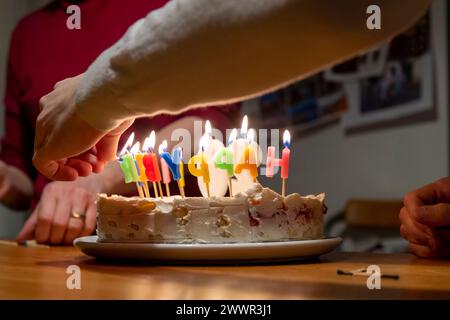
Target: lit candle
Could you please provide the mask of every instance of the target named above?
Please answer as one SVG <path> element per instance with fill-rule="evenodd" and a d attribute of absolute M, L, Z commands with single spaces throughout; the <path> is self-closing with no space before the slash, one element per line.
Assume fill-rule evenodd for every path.
<path fill-rule="evenodd" d="M 228 146 L 217 151 L 214 160 L 215 167 L 226 171 L 228 178 L 228 182 L 229 192 L 230 198 L 233 194 L 232 189 L 232 179 L 234 175 L 234 157 L 232 147 L 232 143 L 236 140 L 237 134 L 237 130 L 233 129 L 229 137 L 228 142 Z"/>
<path fill-rule="evenodd" d="M 132 133 L 128 139 L 124 146 L 118 155 L 118 159 L 119 165 L 124 175 L 125 183 L 135 182 L 140 196 L 144 197 L 142 189 L 139 184 L 139 176 L 135 161 L 132 154 L 130 152 L 130 148 L 134 140 L 134 133 Z"/>
<path fill-rule="evenodd" d="M 209 187 L 209 196 L 221 197 L 225 195 L 228 189 L 227 185 L 228 177 L 226 171 L 223 170 L 216 167 L 214 161 L 216 153 L 220 150 L 224 148 L 224 145 L 220 139 L 217 139 L 212 136 L 212 127 L 209 119 L 205 124 L 205 134 L 208 140 L 204 150 L 204 154 L 208 165 L 209 175 L 214 178 L 210 180 Z M 197 181 L 200 191 L 203 195 L 207 195 L 208 191 L 205 184 L 202 179 L 197 179 Z"/>
<path fill-rule="evenodd" d="M 238 137 L 232 144 L 231 147 L 233 151 L 234 157 L 234 164 L 235 168 L 239 163 L 244 153 L 245 148 L 250 144 L 247 138 L 248 132 L 248 117 L 244 116 Z M 254 180 L 249 171 L 247 170 L 242 170 L 241 174 L 236 172 L 232 181 L 232 186 L 233 194 L 237 194 L 246 191 L 250 185 L 252 185 Z M 253 142 L 252 145 L 257 152 L 256 166 L 260 166 L 260 162 L 259 153 L 260 155 L 259 146 L 256 142 Z"/>
<path fill-rule="evenodd" d="M 210 175 L 207 160 L 205 153 L 205 149 L 207 148 L 209 141 L 209 136 L 205 133 L 200 140 L 199 154 L 195 155 L 191 157 L 188 163 L 188 168 L 190 172 L 193 176 L 196 176 L 198 180 L 202 179 L 202 181 L 206 186 L 206 196 L 210 198 L 210 191 L 209 187 L 210 181 Z M 205 194 L 201 193 L 205 196 Z"/>
<path fill-rule="evenodd" d="M 290 148 L 290 140 L 291 140 L 289 131 L 285 130 L 283 134 L 283 141 L 284 147 L 282 153 L 282 159 L 275 158 L 275 147 L 272 146 L 268 147 L 268 151 L 266 169 L 266 177 L 273 177 L 274 173 L 274 167 L 281 167 L 282 189 L 282 196 L 285 196 L 286 183 L 286 179 L 288 179 L 289 173 Z"/>
<path fill-rule="evenodd" d="M 282 184 L 282 196 L 285 196 L 286 183 L 286 179 L 288 179 L 289 173 L 290 148 L 290 140 L 291 140 L 289 131 L 287 130 L 286 129 L 283 135 L 283 140 L 284 148 L 282 152 L 281 170 Z"/>
<path fill-rule="evenodd" d="M 185 197 L 184 187 L 185 183 L 184 178 L 184 167 L 183 169 L 184 164 L 182 160 L 183 155 L 182 154 L 182 147 L 178 147 L 173 151 L 172 156 L 173 162 L 175 166 L 175 168 L 176 174 L 173 173 L 174 179 L 177 181 L 180 193 L 182 197 Z M 175 174 L 177 177 L 177 179 L 175 179 Z"/>
<path fill-rule="evenodd" d="M 243 170 L 247 170 L 250 174 L 254 182 L 258 181 L 256 180 L 258 173 L 257 157 L 255 149 L 253 145 L 255 136 L 255 132 L 253 129 L 248 131 L 247 135 L 248 145 L 244 149 L 243 153 L 241 156 L 240 160 L 236 166 L 235 171 L 236 173 L 240 174 Z"/>
<path fill-rule="evenodd" d="M 149 137 L 145 139 L 143 147 L 144 152 L 146 152 L 143 159 L 143 163 L 145 167 L 146 177 L 152 182 L 155 195 L 155 197 L 161 196 L 162 199 L 163 195 L 161 185 L 161 173 L 159 167 L 157 156 L 154 152 L 154 149 L 156 140 L 156 136 L 154 131 L 152 131 Z M 159 193 L 158 195 L 157 183 L 159 188 Z"/>
<path fill-rule="evenodd" d="M 184 167 L 184 162 L 182 160 L 182 155 L 180 158 L 181 160 L 179 168 L 180 172 L 180 176 L 179 185 L 181 189 L 183 194 L 181 195 L 185 196 L 185 192 L 184 190 L 185 184 Z"/>
<path fill-rule="evenodd" d="M 146 175 L 145 168 L 143 161 L 144 154 L 141 152 L 140 148 L 140 144 L 138 141 L 135 146 L 132 149 L 131 153 L 133 154 L 137 168 L 138 174 L 138 179 L 143 188 L 145 196 L 150 198 L 150 195 L 148 187 L 148 179 Z"/>
<path fill-rule="evenodd" d="M 169 184 L 171 181 L 171 177 L 170 170 L 168 164 L 165 159 L 162 156 L 160 160 L 161 165 L 162 177 L 163 183 L 165 184 L 166 192 L 167 196 L 170 196 L 170 191 Z M 164 152 L 165 154 L 168 145 L 166 140 L 165 139 L 159 147 L 159 151 L 160 157 Z"/>
<path fill-rule="evenodd" d="M 163 148 L 164 149 L 160 150 L 160 154 L 161 158 L 165 161 L 172 174 L 174 182 L 175 181 L 177 181 L 181 195 L 184 197 L 184 188 L 181 187 L 179 182 L 181 178 L 180 165 L 182 165 L 182 152 L 180 147 L 174 149 L 172 156 L 170 154 L 165 148 L 167 147 L 167 141 L 164 140 L 162 146 L 163 144 Z"/>

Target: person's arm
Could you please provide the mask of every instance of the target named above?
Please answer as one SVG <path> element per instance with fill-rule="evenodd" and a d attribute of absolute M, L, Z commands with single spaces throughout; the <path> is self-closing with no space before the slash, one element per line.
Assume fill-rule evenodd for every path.
<path fill-rule="evenodd" d="M 8 58 L 5 95 L 4 102 L 5 107 L 4 122 L 4 134 L 1 140 L 0 153 L 0 203 L 10 208 L 18 210 L 28 209 L 30 207 L 33 195 L 33 186 L 30 176 L 33 169 L 31 161 L 32 149 L 32 132 L 25 122 L 25 117 L 21 103 L 21 85 L 18 74 L 19 74 L 18 68 L 22 65 L 18 55 L 19 47 L 18 41 L 20 37 L 15 32 L 11 39 L 11 43 Z"/>
<path fill-rule="evenodd" d="M 372 48 L 410 26 L 424 13 L 430 1 L 426 0 L 408 1 L 408 6 L 404 6 L 404 1 L 394 0 L 377 1 L 382 11 L 382 30 L 371 31 L 366 28 L 367 8 L 374 1 L 366 0 L 226 0 L 173 0 L 161 9 L 153 12 L 133 25 L 121 40 L 99 56 L 85 74 L 77 92 L 78 115 L 94 127 L 101 130 L 107 130 L 117 127 L 121 120 L 131 117 L 165 111 L 178 112 L 190 107 L 227 103 L 255 96 L 282 86 L 304 77 L 326 66 L 340 61 Z"/>
<path fill-rule="evenodd" d="M 373 3 L 369 0 L 245 0 L 173 0 L 159 10 L 153 12 L 133 25 L 121 40 L 100 55 L 85 74 L 59 82 L 53 91 L 40 100 L 42 111 L 38 118 L 33 162 L 42 173 L 53 179 L 71 180 L 90 173 L 92 153 L 85 154 L 96 145 L 96 156 L 100 162 L 114 158 L 120 136 L 136 117 L 164 112 L 178 113 L 190 107 L 223 104 L 257 95 L 291 83 L 321 69 L 370 49 L 389 39 L 412 25 L 426 10 L 432 0 L 411 0 L 406 7 L 403 0 L 382 0 L 378 2 L 382 9 L 382 29 L 368 30 L 365 23 L 367 7 Z"/>
<path fill-rule="evenodd" d="M 33 194 L 33 186 L 29 177 L 19 169 L 0 160 L 0 203 L 12 209 L 19 210 L 29 209 Z"/>

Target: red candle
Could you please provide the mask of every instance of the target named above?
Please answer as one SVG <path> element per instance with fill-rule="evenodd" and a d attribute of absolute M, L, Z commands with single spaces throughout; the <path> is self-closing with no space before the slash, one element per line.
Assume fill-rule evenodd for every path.
<path fill-rule="evenodd" d="M 289 168 L 290 150 L 286 145 L 282 152 L 281 167 L 281 175 L 282 179 L 287 179 L 289 174 Z"/>
<path fill-rule="evenodd" d="M 161 196 L 161 198 L 163 197 L 161 185 L 161 174 L 160 169 L 158 163 L 157 155 L 153 151 L 155 145 L 156 139 L 156 135 L 154 131 L 152 131 L 149 137 L 145 139 L 143 149 L 145 154 L 142 160 L 148 180 L 152 182 L 155 195 L 155 197 Z M 159 188 L 159 195 L 158 190 L 157 185 Z"/>
<path fill-rule="evenodd" d="M 143 159 L 143 163 L 146 169 L 146 175 L 150 182 L 161 182 L 161 175 L 156 154 L 154 153 L 146 153 Z"/>
<path fill-rule="evenodd" d="M 267 159 L 266 164 L 266 177 L 273 177 L 274 173 L 274 167 L 281 167 L 282 189 L 282 194 L 284 197 L 285 191 L 285 180 L 288 179 L 289 173 L 290 148 L 290 136 L 289 131 L 285 130 L 283 137 L 283 141 L 284 147 L 282 153 L 282 159 L 275 158 L 275 147 L 272 146 L 268 147 Z"/>

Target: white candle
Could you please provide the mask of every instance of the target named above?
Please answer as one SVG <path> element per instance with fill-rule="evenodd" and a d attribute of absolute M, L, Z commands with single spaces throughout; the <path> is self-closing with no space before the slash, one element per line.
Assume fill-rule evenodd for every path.
<path fill-rule="evenodd" d="M 247 138 L 249 132 L 248 127 L 248 117 L 244 116 L 241 127 L 239 137 L 230 145 L 234 153 L 234 167 L 240 161 L 245 148 L 249 145 L 249 141 Z M 235 179 L 232 180 L 232 186 L 234 195 L 240 192 L 245 192 L 254 182 L 252 177 L 248 170 L 244 170 L 239 174 L 235 174 Z M 258 168 L 260 165 L 260 147 L 252 138 L 252 142 L 250 142 L 256 152 L 257 164 Z M 254 129 L 250 129 L 251 131 L 250 135 L 256 136 L 256 133 Z"/>
<path fill-rule="evenodd" d="M 214 161 L 216 153 L 221 149 L 224 148 L 224 144 L 220 141 L 212 138 L 212 129 L 209 120 L 205 123 L 205 135 L 207 135 L 209 139 L 204 151 L 208 165 L 210 176 L 210 183 L 209 187 L 211 196 L 221 197 L 225 195 L 227 191 L 228 187 L 228 177 L 226 171 L 215 167 Z M 205 198 L 207 195 L 207 190 L 206 185 L 203 181 L 203 179 L 197 179 L 199 188 L 201 193 Z M 199 154 L 201 151 L 199 149 Z"/>

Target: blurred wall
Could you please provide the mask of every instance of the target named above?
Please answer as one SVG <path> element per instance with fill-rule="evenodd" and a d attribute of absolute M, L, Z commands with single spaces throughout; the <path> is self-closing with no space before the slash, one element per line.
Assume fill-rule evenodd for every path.
<path fill-rule="evenodd" d="M 287 187 L 290 192 L 299 191 L 304 194 L 326 192 L 326 202 L 330 209 L 328 217 L 344 208 L 346 201 L 352 197 L 392 199 L 402 199 L 406 192 L 449 174 L 449 119 L 447 46 L 446 31 L 446 15 L 445 0 L 434 1 L 432 12 L 435 18 L 432 28 L 435 28 L 437 37 L 432 40 L 436 46 L 435 55 L 435 68 L 436 74 L 435 101 L 438 111 L 438 120 L 388 129 L 346 136 L 341 125 L 334 125 L 311 135 L 303 137 L 299 136 L 293 142 L 293 152 L 291 152 L 291 167 Z M 280 179 L 264 179 L 265 183 L 280 189 Z"/>
<path fill-rule="evenodd" d="M 1 0 L 0 3 L 0 95 L 1 99 L 0 106 L 0 135 L 3 135 L 4 125 L 4 108 L 3 101 L 5 85 L 6 69 L 6 63 L 9 45 L 10 36 L 12 31 L 20 18 L 48 2 L 48 0 Z M 18 213 L 8 210 L 0 205 L 0 238 L 11 237 L 16 235 L 23 222 L 26 217 L 26 213 Z"/>

